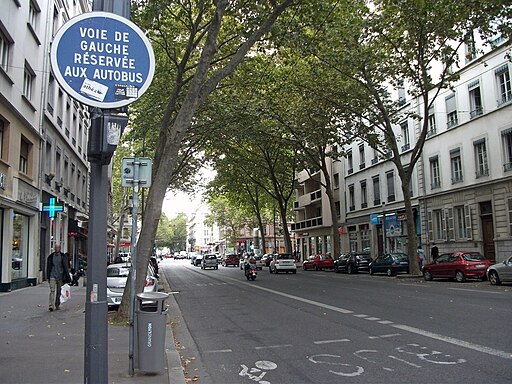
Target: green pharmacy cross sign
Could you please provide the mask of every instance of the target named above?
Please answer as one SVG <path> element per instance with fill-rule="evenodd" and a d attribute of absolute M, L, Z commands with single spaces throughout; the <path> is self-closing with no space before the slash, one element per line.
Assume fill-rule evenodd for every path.
<path fill-rule="evenodd" d="M 50 202 L 49 205 L 44 205 L 42 209 L 43 211 L 48 212 L 49 217 L 52 218 L 56 216 L 54 215 L 58 212 L 62 212 L 64 210 L 64 206 L 56 204 L 56 198 L 50 198 Z"/>

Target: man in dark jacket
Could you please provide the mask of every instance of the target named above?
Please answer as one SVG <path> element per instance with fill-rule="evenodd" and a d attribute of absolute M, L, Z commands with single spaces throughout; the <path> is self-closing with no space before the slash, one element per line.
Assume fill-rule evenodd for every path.
<path fill-rule="evenodd" d="M 47 261 L 47 272 L 46 276 L 50 285 L 49 306 L 49 310 L 51 311 L 60 309 L 60 297 L 62 285 L 70 282 L 70 279 L 68 263 L 69 263 L 68 258 L 65 254 L 61 252 L 61 246 L 57 243 L 55 246 L 54 252 L 49 255 Z"/>

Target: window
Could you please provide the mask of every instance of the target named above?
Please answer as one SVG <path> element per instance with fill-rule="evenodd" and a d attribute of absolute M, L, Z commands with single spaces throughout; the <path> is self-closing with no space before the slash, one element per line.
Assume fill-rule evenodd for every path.
<path fill-rule="evenodd" d="M 358 239 L 358 235 L 357 230 L 355 226 L 352 226 L 348 228 L 349 236 L 349 248 L 351 252 L 357 252 L 358 246 L 357 248 Z"/>
<path fill-rule="evenodd" d="M 35 74 L 28 64 L 29 63 L 25 63 L 24 75 L 23 88 L 23 94 L 28 100 L 32 100 L 33 91 Z"/>
<path fill-rule="evenodd" d="M 374 205 L 376 206 L 381 204 L 380 187 L 380 180 L 379 176 L 374 176 L 372 179 L 373 187 Z"/>
<path fill-rule="evenodd" d="M 504 152 L 504 164 L 503 164 L 505 172 L 510 171 L 512 170 L 512 128 L 510 128 L 503 131 L 502 132 L 503 154 Z"/>
<path fill-rule="evenodd" d="M 403 146 L 401 147 L 402 151 L 406 151 L 410 149 L 410 143 L 409 130 L 408 123 L 409 122 L 405 121 L 401 123 L 400 123 Z"/>
<path fill-rule="evenodd" d="M 498 98 L 497 102 L 498 106 L 500 106 L 509 103 L 512 99 L 512 92 L 511 88 L 510 75 L 509 71 L 508 64 L 505 64 L 495 70 L 495 73 L 498 90 Z"/>
<path fill-rule="evenodd" d="M 53 115 L 54 110 L 55 98 L 55 79 L 52 74 L 50 74 L 49 79 L 48 87 L 47 104 L 47 109 L 50 114 Z"/>
<path fill-rule="evenodd" d="M 455 95 L 454 93 L 446 97 L 445 101 L 446 105 L 447 121 L 447 127 L 448 129 L 453 127 L 457 125 L 458 123 L 458 119 L 456 107 L 456 102 Z"/>
<path fill-rule="evenodd" d="M 361 245 L 362 251 L 364 251 L 370 249 L 371 243 L 369 226 L 368 224 L 364 224 L 359 226 L 360 232 L 361 241 Z"/>
<path fill-rule="evenodd" d="M 431 190 L 432 189 L 440 188 L 441 184 L 440 173 L 439 163 L 438 156 L 434 156 L 429 159 L 430 165 L 431 186 Z"/>
<path fill-rule="evenodd" d="M 365 167 L 365 149 L 364 144 L 360 144 L 359 147 L 359 154 L 360 162 L 359 169 L 364 169 Z"/>
<path fill-rule="evenodd" d="M 403 81 L 398 85 L 398 96 L 399 106 L 402 106 L 406 104 L 406 93 Z"/>
<path fill-rule="evenodd" d="M 507 205 L 508 221 L 509 231 L 509 235 L 512 236 L 512 197 L 509 197 L 507 200 Z"/>
<path fill-rule="evenodd" d="M 466 224 L 464 206 L 456 206 L 455 208 L 454 206 L 455 220 L 455 235 L 457 239 L 466 239 Z"/>
<path fill-rule="evenodd" d="M 353 184 L 348 186 L 349 194 L 349 211 L 354 211 L 355 209 L 355 199 L 354 186 Z"/>
<path fill-rule="evenodd" d="M 361 182 L 360 180 L 361 199 L 361 208 L 367 208 L 368 206 L 367 195 L 367 191 L 366 180 L 362 180 Z"/>
<path fill-rule="evenodd" d="M 486 145 L 485 139 L 481 139 L 474 142 L 475 162 L 476 173 L 476 177 L 488 176 L 489 172 Z"/>
<path fill-rule="evenodd" d="M 348 174 L 352 174 L 353 172 L 353 162 L 352 151 L 349 151 L 347 154 L 348 173 Z"/>
<path fill-rule="evenodd" d="M 339 173 L 335 173 L 333 176 L 333 180 L 334 188 L 337 189 L 338 189 L 340 185 L 339 182 Z"/>
<path fill-rule="evenodd" d="M 6 70 L 7 72 L 9 63 L 10 53 L 11 46 L 13 43 L 12 39 L 9 39 L 5 33 L 0 29 L 0 66 L 5 72 Z"/>
<path fill-rule="evenodd" d="M 460 148 L 456 148 L 458 149 L 451 150 L 450 153 L 451 172 L 452 184 L 459 183 L 463 181 L 463 177 L 462 166 Z"/>
<path fill-rule="evenodd" d="M 439 210 L 434 210 L 432 211 L 433 217 L 433 229 L 434 239 L 437 240 L 444 240 L 446 239 L 445 230 L 445 224 L 443 212 L 441 209 L 437 209 Z"/>
<path fill-rule="evenodd" d="M 376 164 L 378 161 L 378 152 L 376 148 L 372 148 L 373 153 L 373 157 L 371 161 L 372 164 Z"/>
<path fill-rule="evenodd" d="M 37 22 L 40 9 L 36 1 L 34 0 L 30 0 L 29 3 L 29 7 L 28 24 L 32 27 L 35 32 L 37 28 Z"/>
<path fill-rule="evenodd" d="M 4 153 L 3 149 L 4 145 L 4 136 L 6 128 L 6 125 L 4 120 L 0 119 L 0 159 L 4 159 Z"/>
<path fill-rule="evenodd" d="M 29 163 L 30 155 L 32 144 L 26 138 L 22 136 L 21 138 L 20 145 L 19 169 L 19 171 L 23 173 L 28 175 L 30 170 L 29 167 Z"/>
<path fill-rule="evenodd" d="M 483 111 L 482 101 L 479 83 L 479 80 L 476 80 L 468 85 L 469 94 L 470 102 L 470 118 L 472 119 L 478 116 L 482 115 Z"/>
<path fill-rule="evenodd" d="M 436 122 L 434 110 L 433 106 L 431 106 L 428 111 L 428 123 L 427 138 L 436 134 Z"/>
<path fill-rule="evenodd" d="M 474 37 L 473 30 L 466 35 L 465 40 L 466 64 L 476 58 L 476 45 Z"/>
<path fill-rule="evenodd" d="M 388 196 L 387 198 L 389 203 L 395 201 L 395 191 L 394 172 L 392 171 L 386 173 L 387 188 Z"/>

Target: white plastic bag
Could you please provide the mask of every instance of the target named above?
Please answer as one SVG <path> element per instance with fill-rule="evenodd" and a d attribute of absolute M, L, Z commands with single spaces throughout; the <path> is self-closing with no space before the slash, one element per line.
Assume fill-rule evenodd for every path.
<path fill-rule="evenodd" d="M 62 284 L 61 290 L 60 303 L 64 303 L 69 300 L 70 296 L 70 285 L 68 284 L 64 284 L 63 286 Z"/>

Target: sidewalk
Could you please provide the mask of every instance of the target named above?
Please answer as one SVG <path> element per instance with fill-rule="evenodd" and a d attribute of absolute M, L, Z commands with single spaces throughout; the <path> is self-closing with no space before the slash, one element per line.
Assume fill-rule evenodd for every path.
<path fill-rule="evenodd" d="M 48 308 L 48 299 L 49 289 L 48 282 L 35 286 L 0 294 L 0 382 L 7 384 L 54 383 L 84 383 L 84 349 L 85 305 L 86 287 L 71 287 L 71 300 L 61 305 L 61 310 L 50 312 Z M 171 326 L 167 324 L 165 347 L 167 363 L 162 372 L 157 374 L 147 374 L 136 370 L 133 377 L 129 377 L 129 327 L 108 325 L 108 382 L 112 384 L 135 383 L 158 384 L 186 384 L 178 353 L 175 348 Z M 171 294 L 167 302 L 173 307 L 174 298 Z M 168 291 L 168 283 L 164 281 L 164 291 Z"/>

